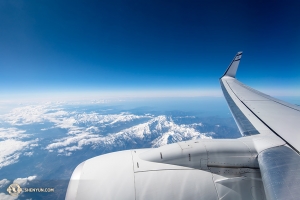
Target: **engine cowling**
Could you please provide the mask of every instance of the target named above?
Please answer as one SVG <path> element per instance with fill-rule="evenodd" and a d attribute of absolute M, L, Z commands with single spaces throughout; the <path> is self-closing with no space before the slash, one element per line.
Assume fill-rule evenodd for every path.
<path fill-rule="evenodd" d="M 199 140 L 195 141 L 181 142 L 153 149 L 143 149 L 115 152 L 92 158 L 84 162 L 77 166 L 73 173 L 67 190 L 66 199 L 133 199 L 137 200 L 152 199 L 218 199 L 222 196 L 222 199 L 264 199 L 264 192 L 256 157 L 255 152 L 250 150 L 243 142 L 236 140 Z"/>

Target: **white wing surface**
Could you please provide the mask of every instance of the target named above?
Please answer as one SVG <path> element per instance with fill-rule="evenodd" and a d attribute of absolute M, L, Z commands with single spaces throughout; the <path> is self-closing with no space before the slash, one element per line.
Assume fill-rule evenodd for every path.
<path fill-rule="evenodd" d="M 296 105 L 290 104 L 269 96 L 253 89 L 247 86 L 235 79 L 235 75 L 242 52 L 239 52 L 234 59 L 223 76 L 220 80 L 220 83 L 225 97 L 242 135 L 246 136 L 265 133 L 270 131 L 278 136 L 298 152 L 300 151 L 300 107 Z"/>

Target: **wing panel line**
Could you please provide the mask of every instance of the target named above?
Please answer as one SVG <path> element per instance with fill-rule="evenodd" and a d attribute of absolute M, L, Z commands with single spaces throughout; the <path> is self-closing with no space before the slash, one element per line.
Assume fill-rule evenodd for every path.
<path fill-rule="evenodd" d="M 278 101 L 274 98 L 273 98 L 268 95 L 262 93 L 258 91 L 243 84 L 236 80 L 233 81 L 236 83 L 247 90 L 251 90 L 250 91 L 255 93 L 260 96 L 263 96 L 265 98 L 269 99 L 269 100 L 277 103 L 292 109 L 298 111 L 300 111 L 300 110 L 297 109 L 290 106 L 286 104 L 284 104 Z M 227 84 L 229 85 L 228 82 Z"/>

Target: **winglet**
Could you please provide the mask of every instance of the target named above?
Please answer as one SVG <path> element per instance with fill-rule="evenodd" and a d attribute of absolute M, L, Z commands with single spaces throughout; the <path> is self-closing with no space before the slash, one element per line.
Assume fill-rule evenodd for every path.
<path fill-rule="evenodd" d="M 235 78 L 239 63 L 242 56 L 242 52 L 238 52 L 235 56 L 234 58 L 225 72 L 221 78 L 225 76 L 227 76 Z"/>

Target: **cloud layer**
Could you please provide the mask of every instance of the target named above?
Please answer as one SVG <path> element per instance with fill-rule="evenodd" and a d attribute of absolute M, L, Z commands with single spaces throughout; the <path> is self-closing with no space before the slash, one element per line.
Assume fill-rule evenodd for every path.
<path fill-rule="evenodd" d="M 0 169 L 5 166 L 18 162 L 18 160 L 20 156 L 24 150 L 29 150 L 33 149 L 36 144 L 37 146 L 38 139 L 29 140 L 27 139 L 31 136 L 30 135 L 25 133 L 26 131 L 15 128 L 0 128 Z M 27 140 L 22 140 L 25 139 Z"/>
<path fill-rule="evenodd" d="M 112 149 L 116 147 L 124 147 L 129 143 L 133 145 L 138 142 L 148 144 L 152 147 L 157 147 L 171 143 L 186 140 L 193 140 L 203 138 L 211 138 L 212 132 L 201 133 L 194 128 L 195 124 L 183 124 L 179 125 L 173 122 L 172 118 L 164 115 L 155 116 L 150 114 L 141 115 L 137 115 L 126 112 L 122 112 L 118 114 L 101 114 L 94 112 L 90 112 L 66 111 L 61 104 L 49 104 L 25 106 L 14 109 L 9 113 L 1 117 L 5 122 L 17 127 L 21 127 L 25 125 L 49 122 L 54 125 L 51 128 L 58 128 L 66 130 L 66 136 L 55 139 L 43 148 L 50 152 L 57 152 L 58 155 L 70 156 L 75 151 L 80 150 L 85 146 L 91 145 L 94 149 L 99 147 L 107 149 Z M 24 156 L 33 156 L 33 151 L 27 151 L 30 146 L 38 145 L 38 140 L 29 140 L 25 141 L 20 139 L 27 138 L 31 136 L 24 131 L 16 128 L 0 128 L 0 139 L 3 139 L 0 151 L 4 155 L 0 159 L 0 167 L 1 167 L 17 162 L 22 150 Z M 114 129 L 114 127 L 121 127 L 126 124 L 122 130 Z M 111 129 L 109 133 L 103 134 L 107 128 Z M 49 129 L 49 128 L 41 128 L 40 133 Z M 139 120 L 143 120 L 143 123 L 133 123 Z"/>

